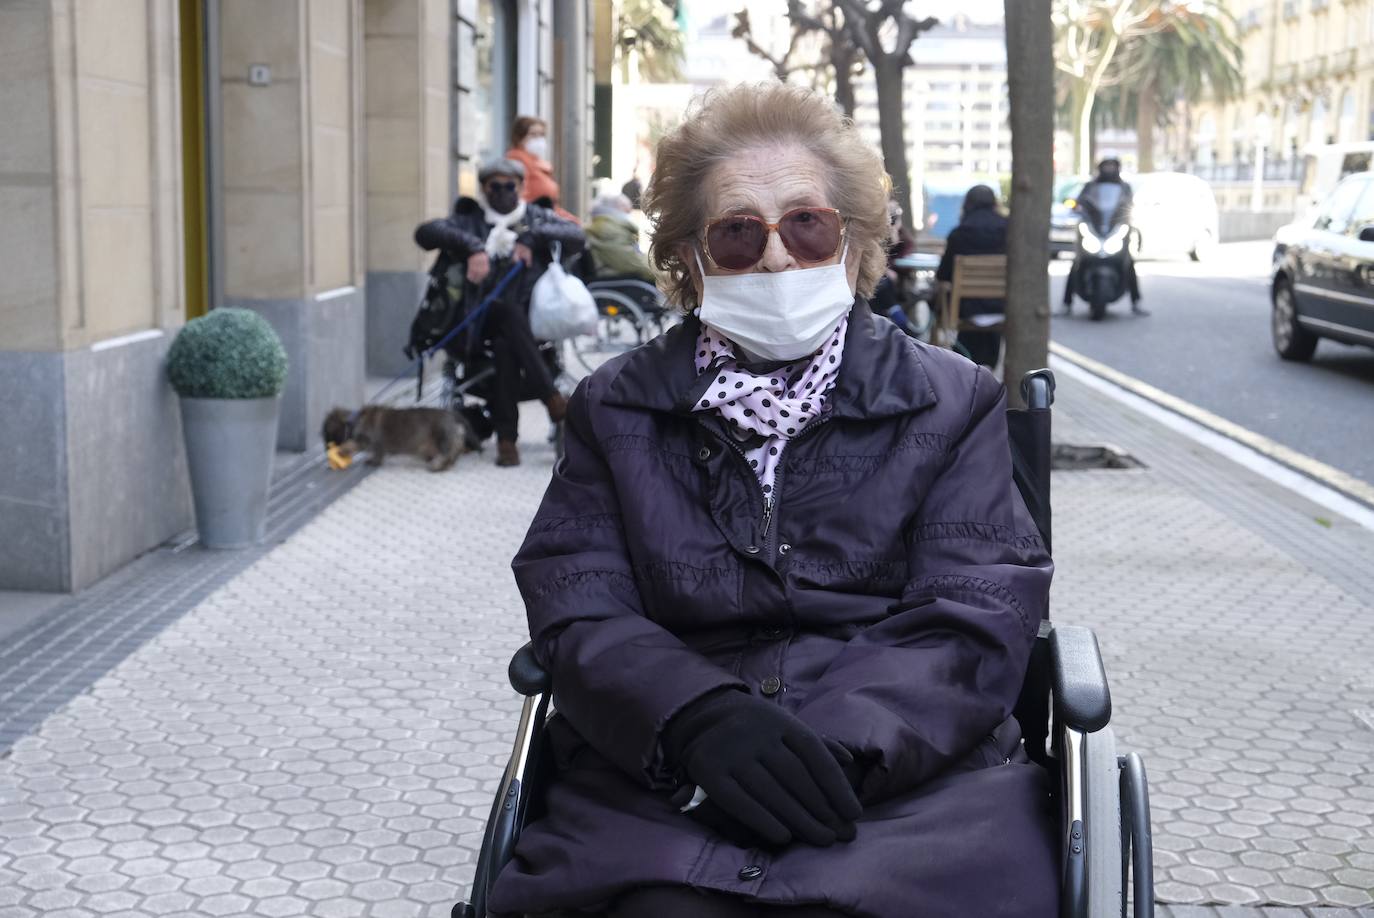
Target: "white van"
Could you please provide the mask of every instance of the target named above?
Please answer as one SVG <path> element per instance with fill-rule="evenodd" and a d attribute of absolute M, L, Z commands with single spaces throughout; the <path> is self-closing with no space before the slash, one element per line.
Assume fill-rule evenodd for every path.
<path fill-rule="evenodd" d="M 1212 255 L 1219 240 L 1219 215 L 1216 201 L 1210 186 L 1200 178 L 1189 174 L 1170 172 L 1152 172 L 1126 177 L 1133 190 L 1132 225 L 1135 231 L 1134 255 L 1145 258 L 1162 258 L 1185 255 L 1196 261 L 1204 260 Z"/>
<path fill-rule="evenodd" d="M 1369 171 L 1374 160 L 1374 141 L 1337 144 L 1312 144 L 1304 149 L 1304 166 L 1303 177 L 1297 199 L 1297 218 L 1301 220 L 1312 214 L 1321 202 L 1325 201 L 1339 182 L 1349 175 Z"/>

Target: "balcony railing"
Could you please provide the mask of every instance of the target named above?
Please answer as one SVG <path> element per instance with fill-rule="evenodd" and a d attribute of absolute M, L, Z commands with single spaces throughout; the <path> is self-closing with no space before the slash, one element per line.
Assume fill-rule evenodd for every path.
<path fill-rule="evenodd" d="M 1319 80 L 1325 75 L 1327 67 L 1327 59 L 1325 54 L 1308 60 L 1303 64 L 1303 79 L 1311 81 Z"/>
<path fill-rule="evenodd" d="M 1288 63 L 1278 66 L 1275 71 L 1275 76 L 1273 81 L 1276 86 L 1286 86 L 1296 82 L 1297 76 L 1297 64 Z"/>
<path fill-rule="evenodd" d="M 1196 163 L 1185 166 L 1182 170 L 1211 182 L 1240 182 L 1253 180 L 1255 173 L 1255 164 L 1251 162 L 1234 162 L 1230 163 Z M 1266 159 L 1263 172 L 1263 180 L 1267 182 L 1300 182 L 1303 177 L 1305 165 L 1303 158 L 1296 157 L 1285 160 Z"/>
<path fill-rule="evenodd" d="M 1339 75 L 1353 72 L 1357 69 L 1359 52 L 1358 48 L 1349 48 L 1331 55 L 1331 65 L 1330 70 L 1333 75 Z"/>

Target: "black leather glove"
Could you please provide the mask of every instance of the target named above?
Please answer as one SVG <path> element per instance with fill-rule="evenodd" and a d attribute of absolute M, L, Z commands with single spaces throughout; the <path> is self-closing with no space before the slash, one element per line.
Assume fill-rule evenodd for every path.
<path fill-rule="evenodd" d="M 855 837 L 855 821 L 863 811 L 838 761 L 824 740 L 802 722 L 773 704 L 733 690 L 707 696 L 681 710 L 670 722 L 663 738 L 669 762 L 682 770 L 689 781 L 701 787 L 722 815 L 726 814 L 770 846 L 784 846 L 795 838 L 820 847 Z"/>

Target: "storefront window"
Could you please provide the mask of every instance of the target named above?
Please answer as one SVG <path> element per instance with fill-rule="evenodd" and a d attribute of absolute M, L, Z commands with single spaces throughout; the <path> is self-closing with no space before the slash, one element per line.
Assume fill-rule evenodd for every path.
<path fill-rule="evenodd" d="M 478 0 L 475 43 L 476 63 L 476 80 L 473 90 L 470 114 L 472 135 L 475 139 L 478 162 L 502 153 L 508 148 L 510 126 L 515 117 L 516 11 L 513 0 Z"/>

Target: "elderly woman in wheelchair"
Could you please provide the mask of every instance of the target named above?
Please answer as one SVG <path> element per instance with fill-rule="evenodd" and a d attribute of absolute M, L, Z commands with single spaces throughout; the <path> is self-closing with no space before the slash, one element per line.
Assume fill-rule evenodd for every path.
<path fill-rule="evenodd" d="M 615 359 L 583 381 L 569 403 L 565 452 L 513 568 L 527 607 L 532 646 L 512 663 L 512 681 L 530 696 L 551 690 L 556 713 L 536 732 L 529 702 L 520 729 L 546 749 L 518 745 L 479 863 L 475 901 L 454 914 L 662 918 L 708 916 L 1057 916 L 1063 868 L 1053 781 L 1025 750 L 1015 708 L 1045 614 L 1053 564 L 1013 480 L 1003 388 L 992 375 L 961 357 L 914 341 L 871 313 L 864 299 L 883 270 L 887 188 L 879 159 L 826 101 L 794 86 L 768 85 L 713 91 L 661 145 L 645 208 L 656 224 L 651 256 L 688 318 L 647 345 Z M 1100 663 L 1071 686 L 1086 720 L 1104 720 Z M 549 762 L 537 803 L 521 790 L 538 771 L 531 756 Z"/>

